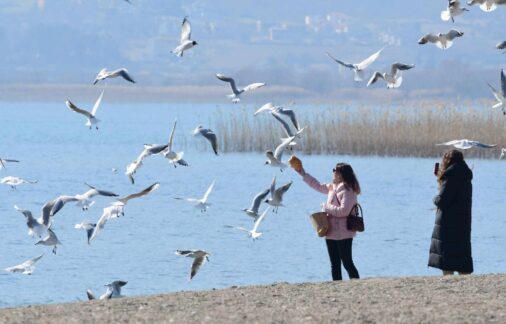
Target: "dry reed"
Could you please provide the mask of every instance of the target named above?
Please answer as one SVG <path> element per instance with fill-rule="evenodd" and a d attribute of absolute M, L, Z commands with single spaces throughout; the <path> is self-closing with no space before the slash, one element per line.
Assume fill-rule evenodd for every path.
<path fill-rule="evenodd" d="M 506 119 L 499 110 L 493 111 L 488 103 L 479 103 L 462 106 L 445 103 L 430 102 L 391 107 L 371 107 L 373 106 L 314 108 L 294 107 L 300 124 L 308 126 L 298 141 L 297 151 L 307 154 L 336 154 L 392 156 L 438 157 L 450 147 L 434 145 L 437 143 L 464 138 L 499 145 L 493 149 L 471 149 L 466 152 L 467 157 L 498 158 L 501 146 L 506 145 L 506 134 L 504 130 Z M 246 152 L 253 151 L 262 152 L 276 147 L 285 135 L 279 123 L 266 113 L 254 117 L 252 111 L 240 110 L 226 111 L 218 111 L 213 117 L 213 125 L 219 141 L 221 152 Z"/>

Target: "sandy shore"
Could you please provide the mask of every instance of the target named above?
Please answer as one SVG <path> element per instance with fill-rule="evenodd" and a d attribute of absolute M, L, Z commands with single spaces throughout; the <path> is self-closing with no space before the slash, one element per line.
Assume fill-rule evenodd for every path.
<path fill-rule="evenodd" d="M 490 275 L 474 276 L 387 278 L 375 278 L 351 281 L 295 284 L 282 283 L 265 286 L 242 287 L 200 292 L 184 292 L 160 295 L 125 298 L 106 301 L 99 301 L 52 305 L 42 305 L 0 310 L 0 323 L 71 323 L 86 322 L 103 323 L 140 322 L 144 323 L 163 322 L 187 323 L 301 323 L 359 322 L 388 323 L 394 322 L 415 323 L 506 323 L 506 275 Z"/>

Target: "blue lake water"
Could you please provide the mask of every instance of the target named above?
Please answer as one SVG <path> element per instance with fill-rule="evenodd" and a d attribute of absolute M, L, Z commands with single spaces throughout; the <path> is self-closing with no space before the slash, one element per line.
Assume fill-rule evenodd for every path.
<path fill-rule="evenodd" d="M 325 196 L 313 191 L 291 169 L 282 173 L 264 164 L 264 154 L 258 153 L 215 155 L 199 150 L 204 140 L 192 138 L 189 133 L 198 123 L 209 124 L 216 110 L 243 109 L 254 111 L 254 106 L 150 104 L 109 104 L 105 97 L 97 116 L 102 120 L 99 131 L 86 129 L 83 117 L 71 112 L 61 103 L 0 103 L 0 157 L 20 159 L 20 164 L 8 164 L 6 169 L 0 171 L 0 177 L 10 175 L 39 180 L 37 184 L 20 186 L 16 191 L 7 186 L 0 186 L 0 269 L 15 265 L 45 252 L 32 276 L 0 272 L 0 307 L 86 300 L 86 288 L 102 294 L 104 284 L 119 279 L 128 281 L 122 294 L 132 296 L 186 290 L 197 290 L 279 282 L 325 281 L 330 279 L 330 268 L 324 241 L 316 236 L 307 216 L 318 209 Z M 426 267 L 434 216 L 431 202 L 438 189 L 432 172 L 434 159 L 427 159 L 301 155 L 306 170 L 322 181 L 330 181 L 332 167 L 339 161 L 351 162 L 362 185 L 363 193 L 359 198 L 365 213 L 366 230 L 354 239 L 354 258 L 361 277 L 439 275 L 439 271 Z M 467 160 L 474 172 L 473 229 L 473 254 L 476 273 L 505 272 L 506 222 L 503 209 L 506 193 L 504 160 Z M 30 210 L 38 217 L 43 204 L 61 194 L 77 194 L 85 191 L 84 182 L 124 195 L 138 191 L 157 181 L 161 187 L 149 196 L 128 202 L 123 218 L 110 220 L 95 241 L 87 246 L 84 232 L 72 227 L 83 220 L 97 221 L 110 199 L 99 197 L 89 211 L 83 211 L 69 203 L 55 216 L 53 228 L 63 245 L 54 256 L 50 248 L 34 245 L 36 240 L 29 237 L 23 215 L 13 209 L 13 204 Z M 252 221 L 240 210 L 249 206 L 253 196 L 270 185 L 273 175 L 277 175 L 278 184 L 295 181 L 285 197 L 286 208 L 280 208 L 278 214 L 270 213 L 260 227 L 263 236 L 254 242 L 244 233 L 223 227 L 229 225 L 252 227 Z M 179 119 L 173 148 L 183 150 L 190 167 L 172 167 L 162 156 L 149 157 L 136 175 L 136 185 L 131 185 L 124 174 L 125 166 L 139 154 L 144 143 L 164 143 L 168 137 L 174 118 Z M 211 253 L 210 259 L 192 281 L 187 282 L 192 259 L 174 256 L 175 249 L 203 249 Z M 210 196 L 211 208 L 204 214 L 174 197 L 201 197 L 213 179 L 217 182 Z"/>

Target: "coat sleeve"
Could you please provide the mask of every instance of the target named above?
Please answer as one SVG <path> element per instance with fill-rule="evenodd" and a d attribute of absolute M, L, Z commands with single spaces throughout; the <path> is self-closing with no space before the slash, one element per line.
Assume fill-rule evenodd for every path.
<path fill-rule="evenodd" d="M 309 185 L 310 187 L 319 192 L 327 195 L 329 190 L 327 185 L 326 184 L 322 184 L 316 179 L 314 177 L 307 173 L 305 173 L 303 177 L 303 181 Z"/>
<path fill-rule="evenodd" d="M 325 211 L 326 212 L 331 215 L 337 217 L 347 217 L 349 214 L 356 200 L 354 197 L 355 194 L 350 190 L 346 190 L 340 202 L 339 206 L 327 203 L 324 207 Z"/>
<path fill-rule="evenodd" d="M 457 186 L 455 182 L 448 178 L 443 180 L 440 190 L 439 194 L 434 197 L 433 201 L 436 206 L 441 209 L 444 209 L 452 205 L 456 197 L 457 193 Z"/>

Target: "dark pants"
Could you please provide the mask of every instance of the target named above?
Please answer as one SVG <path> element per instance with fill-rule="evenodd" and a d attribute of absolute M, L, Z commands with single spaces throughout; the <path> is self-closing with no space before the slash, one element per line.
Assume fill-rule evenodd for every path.
<path fill-rule="evenodd" d="M 353 239 L 351 237 L 350 239 L 338 240 L 332 240 L 326 239 L 326 243 L 331 263 L 332 276 L 333 280 L 342 280 L 341 265 L 341 261 L 348 274 L 350 279 L 358 279 L 359 275 L 358 271 L 355 266 L 352 259 L 352 243 Z"/>

